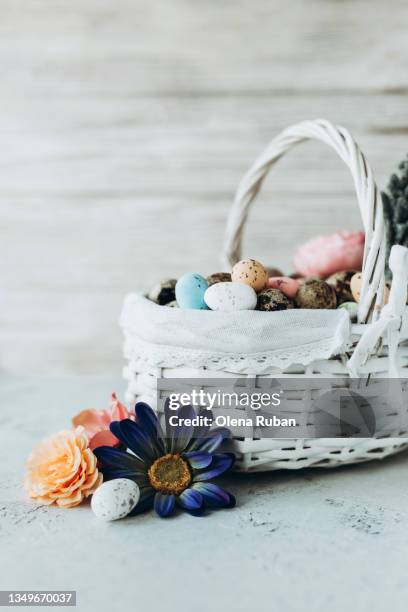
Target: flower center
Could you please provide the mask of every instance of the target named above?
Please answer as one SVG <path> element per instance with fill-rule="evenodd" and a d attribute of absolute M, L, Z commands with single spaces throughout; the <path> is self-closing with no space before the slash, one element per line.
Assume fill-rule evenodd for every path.
<path fill-rule="evenodd" d="M 191 481 L 191 475 L 187 462 L 178 455 L 166 454 L 155 461 L 148 470 L 149 479 L 152 487 L 158 491 L 169 494 L 179 494 L 188 486 Z"/>

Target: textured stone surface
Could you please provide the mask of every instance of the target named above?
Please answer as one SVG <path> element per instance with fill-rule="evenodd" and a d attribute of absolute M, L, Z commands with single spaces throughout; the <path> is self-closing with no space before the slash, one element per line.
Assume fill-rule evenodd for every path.
<path fill-rule="evenodd" d="M 408 541 L 407 453 L 385 461 L 328 471 L 308 470 L 299 472 L 230 476 L 224 481 L 239 500 L 235 510 L 217 512 L 200 519 L 181 514 L 172 519 L 160 520 L 152 514 L 107 524 L 95 519 L 88 504 L 69 510 L 37 507 L 26 501 L 20 485 L 25 457 L 40 438 L 68 425 L 71 414 L 81 408 L 104 405 L 112 390 L 123 391 L 120 378 L 0 378 L 0 521 L 1 589 L 77 589 L 78 610 L 107 610 L 127 609 L 207 612 L 211 610 L 233 612 L 342 611 L 379 612 L 392 606 L 393 612 L 405 611 L 408 592 L 406 565 Z"/>

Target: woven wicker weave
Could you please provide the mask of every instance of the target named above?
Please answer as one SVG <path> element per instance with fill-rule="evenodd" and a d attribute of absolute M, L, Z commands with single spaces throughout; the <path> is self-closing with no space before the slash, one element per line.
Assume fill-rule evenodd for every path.
<path fill-rule="evenodd" d="M 359 324 L 352 326 L 350 353 L 326 359 L 316 360 L 306 366 L 294 365 L 284 370 L 273 367 L 267 372 L 246 374 L 252 378 L 263 379 L 294 377 L 333 379 L 355 377 L 408 377 L 408 346 L 402 331 L 407 315 L 406 303 L 408 264 L 408 251 L 402 247 L 394 247 L 390 263 L 393 271 L 393 282 L 388 306 L 383 306 L 385 237 L 381 199 L 369 164 L 348 131 L 323 120 L 302 122 L 285 130 L 272 141 L 241 181 L 229 216 L 225 237 L 223 263 L 232 266 L 240 259 L 242 234 L 249 208 L 259 190 L 266 175 L 278 159 L 297 144 L 309 139 L 317 139 L 333 148 L 351 172 L 366 235 L 361 298 L 359 305 Z M 384 457 L 408 447 L 408 431 L 401 431 L 401 414 L 387 414 L 389 435 L 385 438 L 303 439 L 259 439 L 255 432 L 244 439 L 233 439 L 231 447 L 237 458 L 236 464 L 237 470 L 252 471 L 279 469 L 297 469 L 308 466 L 330 467 Z M 178 367 L 169 367 L 163 362 L 159 366 L 135 359 L 135 339 L 125 327 L 125 356 L 128 361 L 123 373 L 128 382 L 127 401 L 143 400 L 156 405 L 156 378 L 168 379 L 171 388 L 171 378 L 201 378 L 203 390 L 214 390 L 214 378 L 238 376 L 233 369 L 211 371 L 209 367 L 191 368 L 188 363 Z M 408 408 L 401 406 L 405 414 Z"/>

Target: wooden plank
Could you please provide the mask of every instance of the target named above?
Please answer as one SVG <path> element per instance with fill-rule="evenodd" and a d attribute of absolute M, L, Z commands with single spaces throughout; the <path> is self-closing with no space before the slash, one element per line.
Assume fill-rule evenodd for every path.
<path fill-rule="evenodd" d="M 395 0 L 392 9 L 378 0 L 345 2 L 263 0 L 218 3 L 214 0 L 198 5 L 182 0 L 135 0 L 70 2 L 63 0 L 28 2 L 2 0 L 0 27 L 0 220 L 2 297 L 0 320 L 0 368 L 4 371 L 119 371 L 121 336 L 116 324 L 122 298 L 127 291 L 140 290 L 162 276 L 177 276 L 190 268 L 205 273 L 217 270 L 225 220 L 237 183 L 256 155 L 279 130 L 303 118 L 327 117 L 350 128 L 371 162 L 381 187 L 408 149 L 406 26 L 408 22 L 408 4 Z M 249 218 L 244 252 L 290 272 L 294 245 L 316 234 L 361 226 L 348 170 L 321 144 L 311 144 L 293 152 L 269 178 Z"/>
<path fill-rule="evenodd" d="M 384 90 L 406 89 L 406 57 L 403 52 L 408 14 L 408 7 L 404 0 L 394 0 L 392 6 L 379 0 L 357 0 L 346 2 L 312 0 L 231 2 L 207 1 L 199 6 L 186 0 L 119 0 L 113 4 L 108 0 L 87 0 L 83 2 L 41 0 L 29 3 L 3 0 L 0 35 L 5 83 L 28 88 L 35 93 L 46 92 L 51 95 L 73 96 L 79 91 L 83 97 L 92 92 L 102 97 L 107 94 L 122 95 L 137 92 L 170 93 L 177 96 L 184 92 L 271 92 L 275 87 L 279 90 Z"/>

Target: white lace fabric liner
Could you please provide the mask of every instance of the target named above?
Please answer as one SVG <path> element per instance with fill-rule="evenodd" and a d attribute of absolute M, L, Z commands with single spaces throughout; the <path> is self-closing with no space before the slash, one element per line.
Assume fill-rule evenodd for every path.
<path fill-rule="evenodd" d="M 346 350 L 350 337 L 350 323 L 348 313 L 343 310 L 326 310 L 292 309 L 273 313 L 249 310 L 229 313 L 201 310 L 190 310 L 159 306 L 142 295 L 130 294 L 126 298 L 120 319 L 120 324 L 126 336 L 125 350 L 127 357 L 135 361 L 142 360 L 154 366 L 167 367 L 189 366 L 234 372 L 259 372 L 272 367 L 285 368 L 295 364 L 307 365 L 317 359 L 327 359 Z"/>

